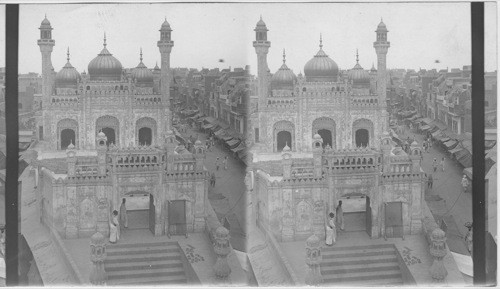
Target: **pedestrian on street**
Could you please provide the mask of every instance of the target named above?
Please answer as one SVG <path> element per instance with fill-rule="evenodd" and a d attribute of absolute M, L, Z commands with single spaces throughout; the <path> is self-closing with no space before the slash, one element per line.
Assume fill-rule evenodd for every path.
<path fill-rule="evenodd" d="M 220 159 L 221 158 L 217 157 L 215 162 L 216 170 L 217 172 L 219 169 L 220 163 Z"/>
<path fill-rule="evenodd" d="M 344 218 L 343 214 L 342 201 L 339 201 L 338 205 L 336 209 L 337 217 L 337 223 L 339 224 L 340 230 L 344 231 Z"/>
<path fill-rule="evenodd" d="M 442 172 L 446 171 L 445 170 L 445 157 L 442 157 L 441 164 Z"/>
<path fill-rule="evenodd" d="M 433 172 L 436 172 L 438 167 L 438 163 L 436 158 L 434 158 L 433 163 Z"/>
<path fill-rule="evenodd" d="M 433 185 L 433 179 L 432 174 L 429 174 L 428 179 L 428 188 L 431 189 L 432 189 Z"/>
<path fill-rule="evenodd" d="M 119 217 L 120 215 L 120 224 L 122 228 L 128 228 L 128 221 L 126 204 L 126 199 L 124 198 L 122 199 L 122 203 L 120 206 Z"/>
<path fill-rule="evenodd" d="M 465 193 L 467 193 L 468 185 L 469 183 L 466 175 L 464 174 L 461 182 L 462 184 L 464 194 Z"/>
<path fill-rule="evenodd" d="M 228 166 L 227 167 L 228 163 L 228 156 L 225 156 L 224 160 L 223 161 L 224 170 L 227 170 Z"/>
<path fill-rule="evenodd" d="M 215 173 L 212 173 L 210 181 L 212 187 L 215 187 L 216 180 Z"/>

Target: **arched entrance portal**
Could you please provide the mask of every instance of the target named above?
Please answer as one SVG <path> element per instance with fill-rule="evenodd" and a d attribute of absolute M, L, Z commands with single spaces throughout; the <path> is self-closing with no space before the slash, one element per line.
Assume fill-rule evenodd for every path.
<path fill-rule="evenodd" d="M 152 132 L 151 128 L 147 127 L 143 127 L 139 129 L 139 145 L 146 145 L 148 146 L 152 144 Z"/>
<path fill-rule="evenodd" d="M 329 130 L 325 129 L 322 129 L 318 130 L 318 133 L 321 137 L 323 141 L 323 147 L 326 147 L 328 144 L 330 147 L 334 147 L 332 145 L 332 132 Z"/>
<path fill-rule="evenodd" d="M 107 139 L 106 145 L 108 145 L 108 146 L 112 143 L 116 144 L 116 139 L 115 130 L 113 128 L 105 127 L 106 128 L 102 128 L 102 132 L 106 135 Z"/>
<path fill-rule="evenodd" d="M 369 142 L 369 134 L 367 129 L 358 129 L 356 132 L 355 138 L 356 146 L 359 147 L 364 147 L 368 146 Z"/>
<path fill-rule="evenodd" d="M 293 151 L 295 147 L 294 125 L 291 121 L 277 121 L 273 126 L 273 147 L 274 145 L 273 152 L 281 152 L 286 145 Z"/>
<path fill-rule="evenodd" d="M 69 128 L 67 129 L 63 129 L 60 134 L 60 138 L 61 150 L 65 150 L 71 144 L 75 145 L 76 143 L 76 135 L 74 130 Z"/>
<path fill-rule="evenodd" d="M 281 152 L 286 145 L 291 148 L 292 142 L 291 143 L 292 138 L 291 137 L 291 133 L 288 131 L 279 131 L 277 135 L 277 151 L 280 152 Z"/>
<path fill-rule="evenodd" d="M 119 120 L 115 117 L 107 115 L 106 116 L 102 116 L 97 119 L 96 122 L 96 136 L 102 129 L 102 132 L 106 135 L 107 139 L 107 145 L 109 145 L 113 143 L 118 146 L 119 144 Z"/>
<path fill-rule="evenodd" d="M 320 135 L 323 141 L 323 147 L 326 147 L 328 145 L 334 149 L 336 148 L 336 126 L 335 122 L 332 118 L 326 117 L 319 117 L 312 122 L 312 138 L 317 133 Z"/>
<path fill-rule="evenodd" d="M 128 220 L 128 229 L 149 229 L 154 235 L 155 221 L 155 215 L 154 196 L 148 192 L 142 191 L 133 191 L 125 194 L 122 199 L 126 199 L 126 204 Z"/>

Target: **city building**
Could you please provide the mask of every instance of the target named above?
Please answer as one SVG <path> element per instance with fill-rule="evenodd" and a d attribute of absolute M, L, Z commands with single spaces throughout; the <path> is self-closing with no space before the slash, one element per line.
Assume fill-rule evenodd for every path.
<path fill-rule="evenodd" d="M 262 229 L 281 241 L 305 240 L 313 234 L 320 238 L 325 238 L 325 224 L 329 213 L 334 212 L 339 202 L 343 202 L 344 213 L 350 213 L 345 226 L 360 226 L 373 238 L 418 234 L 422 233 L 423 171 L 420 166 L 420 147 L 414 141 L 408 153 L 395 146 L 389 135 L 389 122 L 387 108 L 387 80 L 386 57 L 390 44 L 386 25 L 381 21 L 376 30 L 376 38 L 373 44 L 377 55 L 377 67 L 369 71 L 362 68 L 358 56 L 352 69 L 341 74 L 335 61 L 328 56 L 320 35 L 319 51 L 304 66 L 304 75 L 297 75 L 288 68 L 286 56 L 283 50 L 283 65 L 271 76 L 267 63 L 267 54 L 271 45 L 266 24 L 260 18 L 255 29 L 256 38 L 253 44 L 258 58 L 258 106 L 252 108 L 248 133 L 252 144 L 252 161 L 250 166 L 253 191 L 252 200 L 253 220 Z"/>
<path fill-rule="evenodd" d="M 144 64 L 141 50 L 137 68 L 124 69 L 119 60 L 111 55 L 105 34 L 102 51 L 88 63 L 87 72 L 80 73 L 70 62 L 70 54 L 68 48 L 66 65 L 56 73 L 51 64 L 51 55 L 55 40 L 52 36 L 52 27 L 47 17 L 41 23 L 39 45 L 42 55 L 42 92 L 40 108 L 36 116 L 37 158 L 33 163 L 37 168 L 37 182 L 40 195 L 42 216 L 44 223 L 55 229 L 63 238 L 77 238 L 88 237 L 98 232 L 108 237 L 111 211 L 118 209 L 125 198 L 130 218 L 143 218 L 153 235 L 180 234 L 205 231 L 208 200 L 207 172 L 204 166 L 205 147 L 198 140 L 194 145 L 193 153 L 178 153 L 179 147 L 172 130 L 170 105 L 170 54 L 174 44 L 171 37 L 171 27 L 166 20 L 161 26 L 158 46 L 161 56 L 161 68 L 148 69 Z"/>

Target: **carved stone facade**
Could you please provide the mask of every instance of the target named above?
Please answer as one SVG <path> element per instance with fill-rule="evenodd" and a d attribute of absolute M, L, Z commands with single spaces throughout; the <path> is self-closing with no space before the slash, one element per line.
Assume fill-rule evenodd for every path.
<path fill-rule="evenodd" d="M 277 239 L 284 241 L 304 240 L 313 234 L 323 239 L 325 235 L 325 223 L 330 212 L 334 212 L 339 200 L 343 200 L 346 211 L 350 205 L 357 212 L 366 212 L 366 232 L 373 238 L 396 235 L 393 222 L 387 222 L 386 217 L 391 214 L 394 202 L 400 210 L 395 213 L 401 220 L 396 222 L 404 234 L 418 234 L 422 228 L 422 192 L 423 172 L 420 167 L 420 149 L 414 145 L 408 154 L 395 147 L 388 133 L 388 116 L 386 104 L 385 73 L 365 72 L 358 62 L 347 78 L 340 74 L 336 63 L 326 55 L 320 38 L 320 50 L 304 67 L 304 75 L 295 76 L 284 64 L 273 77 L 269 77 L 266 58 L 270 43 L 267 37 L 267 28 L 261 18 L 257 25 L 254 45 L 258 57 L 259 97 L 258 107 L 252 114 L 250 124 L 254 134 L 252 152 L 253 160 L 250 167 L 254 174 L 252 201 L 256 223 L 274 233 Z M 374 44 L 378 58 L 379 71 L 385 71 L 386 56 L 389 45 L 385 24 L 381 22 L 377 28 L 377 40 Z M 276 86 L 275 80 L 281 81 Z"/>

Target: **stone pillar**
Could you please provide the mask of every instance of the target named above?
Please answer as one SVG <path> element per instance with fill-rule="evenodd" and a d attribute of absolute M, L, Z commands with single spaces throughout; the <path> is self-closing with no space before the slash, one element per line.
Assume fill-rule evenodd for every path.
<path fill-rule="evenodd" d="M 217 279 L 223 282 L 227 280 L 231 272 L 231 268 L 229 266 L 227 259 L 227 255 L 230 253 L 231 249 L 229 241 L 230 236 L 228 230 L 222 226 L 221 226 L 216 229 L 215 234 L 214 250 L 217 256 L 217 259 L 214 268 L 215 275 Z"/>
<path fill-rule="evenodd" d="M 91 252 L 90 258 L 93 264 L 92 269 L 90 273 L 89 279 L 92 285 L 97 286 L 106 286 L 107 275 L 104 268 L 104 263 L 107 254 L 106 249 L 106 240 L 101 233 L 98 232 L 91 236 L 90 250 Z"/>
<path fill-rule="evenodd" d="M 306 274 L 305 281 L 306 285 L 314 286 L 318 286 L 322 284 L 323 280 L 320 269 L 320 264 L 322 260 L 321 251 L 320 239 L 315 235 L 311 235 L 306 241 L 306 263 L 308 267 Z"/>
<path fill-rule="evenodd" d="M 437 228 L 431 233 L 431 238 L 430 253 L 434 259 L 433 263 L 429 270 L 434 283 L 444 283 L 448 273 L 443 263 L 443 258 L 447 255 L 446 238 L 445 233 L 441 229 Z"/>

